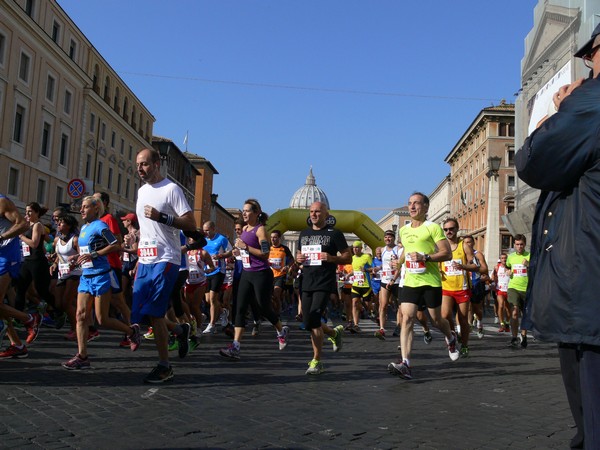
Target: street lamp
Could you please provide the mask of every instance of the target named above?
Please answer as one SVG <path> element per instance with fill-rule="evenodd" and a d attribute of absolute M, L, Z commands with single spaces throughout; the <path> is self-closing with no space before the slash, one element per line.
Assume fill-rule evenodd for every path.
<path fill-rule="evenodd" d="M 487 259 L 490 263 L 490 267 L 493 267 L 499 258 L 500 238 L 499 189 L 498 179 L 500 167 L 502 162 L 502 158 L 498 156 L 490 156 L 488 159 L 488 171 L 485 175 L 489 178 L 488 185 L 487 214 L 485 245 L 484 253 Z"/>

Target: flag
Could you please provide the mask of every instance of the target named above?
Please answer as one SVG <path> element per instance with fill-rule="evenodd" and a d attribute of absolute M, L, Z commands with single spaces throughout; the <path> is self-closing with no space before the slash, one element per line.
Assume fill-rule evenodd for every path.
<path fill-rule="evenodd" d="M 460 195 L 461 203 L 465 206 L 467 205 L 466 198 L 462 190 L 462 188 L 461 187 Z"/>
<path fill-rule="evenodd" d="M 188 141 L 188 137 L 189 131 L 188 132 L 187 131 L 183 141 L 183 145 L 186 146 L 187 146 Z"/>

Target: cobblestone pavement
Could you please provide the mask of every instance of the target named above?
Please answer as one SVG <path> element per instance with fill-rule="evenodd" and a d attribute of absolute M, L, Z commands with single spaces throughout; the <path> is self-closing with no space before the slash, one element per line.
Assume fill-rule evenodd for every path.
<path fill-rule="evenodd" d="M 412 364 L 414 380 L 406 381 L 388 374 L 387 364 L 398 357 L 397 337 L 381 341 L 372 336 L 376 324 L 364 320 L 361 335 L 345 335 L 343 350 L 335 354 L 327 344 L 324 358 L 325 372 L 312 378 L 304 375 L 311 353 L 308 334 L 291 321 L 291 339 L 288 348 L 279 352 L 273 330 L 266 322 L 259 337 L 244 336 L 240 362 L 227 361 L 218 356 L 218 350 L 230 341 L 224 334 L 201 338 L 201 346 L 184 360 L 173 357 L 175 380 L 159 387 L 141 383 L 156 361 L 154 344 L 147 340 L 136 353 L 118 347 L 119 335 L 103 331 L 100 339 L 89 344 L 93 370 L 69 373 L 59 365 L 75 353 L 75 344 L 61 339 L 65 331 L 43 328 L 27 359 L 0 361 L 0 448 L 148 449 L 153 448 L 191 448 L 406 449 L 530 449 L 567 448 L 574 429 L 560 377 L 556 346 L 531 340 L 527 350 L 507 349 L 508 335 L 496 332 L 497 325 L 486 322 L 486 336 L 480 341 L 472 334 L 469 357 L 451 363 L 441 334 L 435 332 L 432 345 L 424 345 L 420 331 L 416 333 Z"/>

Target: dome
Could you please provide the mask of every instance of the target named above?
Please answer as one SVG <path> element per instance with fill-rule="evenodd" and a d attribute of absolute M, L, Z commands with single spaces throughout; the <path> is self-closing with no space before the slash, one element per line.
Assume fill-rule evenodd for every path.
<path fill-rule="evenodd" d="M 298 189 L 293 195 L 289 204 L 290 208 L 303 209 L 310 209 L 310 205 L 315 202 L 321 202 L 327 205 L 329 209 L 329 201 L 324 191 L 317 187 L 312 171 L 312 167 L 311 167 L 304 186 Z"/>

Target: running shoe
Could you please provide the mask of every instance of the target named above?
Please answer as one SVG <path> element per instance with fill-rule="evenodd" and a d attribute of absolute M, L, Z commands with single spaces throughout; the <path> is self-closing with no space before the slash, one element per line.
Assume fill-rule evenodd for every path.
<path fill-rule="evenodd" d="M 329 336 L 328 339 L 333 345 L 333 350 L 334 352 L 338 352 L 341 350 L 342 346 L 342 341 L 344 328 L 343 325 L 339 325 L 334 328 L 335 334 L 333 337 Z"/>
<path fill-rule="evenodd" d="M 217 321 L 217 323 L 223 327 L 227 326 L 228 322 L 229 311 L 227 309 L 223 308 L 221 313 Z"/>
<path fill-rule="evenodd" d="M 191 336 L 189 342 L 189 352 L 191 352 L 195 350 L 199 345 L 198 338 L 195 336 Z"/>
<path fill-rule="evenodd" d="M 157 384 L 165 382 L 172 380 L 174 376 L 173 371 L 171 367 L 166 367 L 159 364 L 144 378 L 144 383 Z"/>
<path fill-rule="evenodd" d="M 128 336 L 124 336 L 122 340 L 119 344 L 119 347 L 122 348 L 130 348 L 131 346 L 131 342 Z"/>
<path fill-rule="evenodd" d="M 433 338 L 431 333 L 428 329 L 428 331 L 424 332 L 424 336 L 423 337 L 425 344 L 429 345 L 432 342 Z"/>
<path fill-rule="evenodd" d="M 231 344 L 230 344 L 225 348 L 219 350 L 219 354 L 224 357 L 227 358 L 234 360 L 239 360 L 240 358 L 240 348 L 238 347 L 236 348 L 233 343 Z"/>
<path fill-rule="evenodd" d="M 34 342 L 38 335 L 42 318 L 39 313 L 33 313 L 30 320 L 24 324 L 27 331 L 26 345 L 29 345 Z"/>
<path fill-rule="evenodd" d="M 132 329 L 132 333 L 129 337 L 130 341 L 130 347 L 131 351 L 136 351 L 139 347 L 141 343 L 141 335 L 140 328 L 138 324 L 132 324 L 130 328 Z"/>
<path fill-rule="evenodd" d="M 464 345 L 461 345 L 459 353 L 461 358 L 464 358 L 469 356 L 469 350 L 468 346 Z"/>
<path fill-rule="evenodd" d="M 305 373 L 307 375 L 318 375 L 322 373 L 323 369 L 323 365 L 320 361 L 313 359 L 308 363 L 308 368 Z"/>
<path fill-rule="evenodd" d="M 58 314 L 55 319 L 55 328 L 58 329 L 62 329 L 66 323 L 67 317 L 66 313 L 63 312 Z"/>
<path fill-rule="evenodd" d="M 257 336 L 260 334 L 260 330 L 261 324 L 260 322 L 254 322 L 254 323 L 251 335 L 253 336 Z"/>
<path fill-rule="evenodd" d="M 393 332 L 393 336 L 395 337 L 399 337 L 400 335 L 400 326 L 398 325 L 397 324 Z"/>
<path fill-rule="evenodd" d="M 168 343 L 168 350 L 170 351 L 174 351 L 179 349 L 179 342 L 174 335 L 170 335 Z"/>
<path fill-rule="evenodd" d="M 179 358 L 185 358 L 189 352 L 189 342 L 191 327 L 188 323 L 184 323 L 180 325 L 183 330 L 181 334 L 177 335 L 177 339 L 179 343 L 178 350 L 178 354 Z"/>
<path fill-rule="evenodd" d="M 494 324 L 499 324 L 499 319 L 496 315 L 494 318 Z"/>
<path fill-rule="evenodd" d="M 68 341 L 77 341 L 77 338 L 76 331 L 72 330 L 71 329 L 68 333 L 63 336 L 64 339 Z"/>
<path fill-rule="evenodd" d="M 397 363 L 391 362 L 388 366 L 388 371 L 390 374 L 398 376 L 403 379 L 410 380 L 412 379 L 411 369 L 404 361 L 400 361 Z"/>
<path fill-rule="evenodd" d="M 378 330 L 377 329 L 374 333 L 374 336 L 383 341 L 384 340 L 386 339 L 385 332 L 386 331 L 382 328 Z"/>
<path fill-rule="evenodd" d="M 450 359 L 454 361 L 458 360 L 460 356 L 458 349 L 456 347 L 457 342 L 457 338 L 455 334 L 453 332 L 452 336 L 453 338 L 447 345 L 448 350 Z"/>
<path fill-rule="evenodd" d="M 3 320 L 0 320 L 0 347 L 8 328 L 7 322 Z"/>
<path fill-rule="evenodd" d="M 351 333 L 356 334 L 360 333 L 361 331 L 361 330 L 358 324 L 356 324 L 350 329 Z"/>
<path fill-rule="evenodd" d="M 228 323 L 224 328 L 223 326 L 223 331 L 228 337 L 233 338 L 234 336 L 234 327 L 230 324 Z"/>
<path fill-rule="evenodd" d="M 348 322 L 346 326 L 344 328 L 345 331 L 347 331 L 351 332 L 353 327 L 353 323 L 352 322 Z"/>
<path fill-rule="evenodd" d="M 48 304 L 44 301 L 42 301 L 35 307 L 35 311 L 41 316 L 39 317 L 44 317 L 46 313 Z"/>
<path fill-rule="evenodd" d="M 192 336 L 196 336 L 197 334 L 197 323 L 195 319 L 196 318 L 192 318 L 190 324 L 191 328 L 190 335 Z"/>
<path fill-rule="evenodd" d="M 52 317 L 47 313 L 45 313 L 42 317 L 41 325 L 45 327 L 54 328 L 55 328 L 56 324 L 56 323 Z"/>
<path fill-rule="evenodd" d="M 100 334 L 98 330 L 96 329 L 92 329 L 94 330 L 89 330 L 88 335 L 88 337 L 87 341 L 90 342 L 95 340 L 99 338 L 100 336 Z"/>
<path fill-rule="evenodd" d="M 282 330 L 282 334 L 277 336 L 279 345 L 279 350 L 282 350 L 286 348 L 288 344 L 289 340 L 289 327 L 283 325 Z"/>
<path fill-rule="evenodd" d="M 18 348 L 14 345 L 10 345 L 6 350 L 0 353 L 0 359 L 6 359 L 11 358 L 20 359 L 28 357 L 28 352 L 27 348 L 24 344 L 21 349 Z"/>
<path fill-rule="evenodd" d="M 520 344 L 523 349 L 527 348 L 528 343 L 526 335 L 520 335 Z"/>
<path fill-rule="evenodd" d="M 209 323 L 205 329 L 202 333 L 203 334 L 216 334 L 217 330 L 215 325 Z"/>
<path fill-rule="evenodd" d="M 477 335 L 478 339 L 482 339 L 484 336 L 484 331 L 483 327 L 479 327 L 477 330 Z"/>
<path fill-rule="evenodd" d="M 63 367 L 68 370 L 84 370 L 92 368 L 90 364 L 89 358 L 82 359 L 78 352 L 73 358 L 62 364 L 62 368 Z"/>
<path fill-rule="evenodd" d="M 519 344 L 519 339 L 517 337 L 513 337 L 510 342 L 508 346 L 512 348 L 518 348 Z"/>
<path fill-rule="evenodd" d="M 149 327 L 146 333 L 144 333 L 143 337 L 148 340 L 154 340 L 154 335 L 153 328 L 151 327 Z"/>

